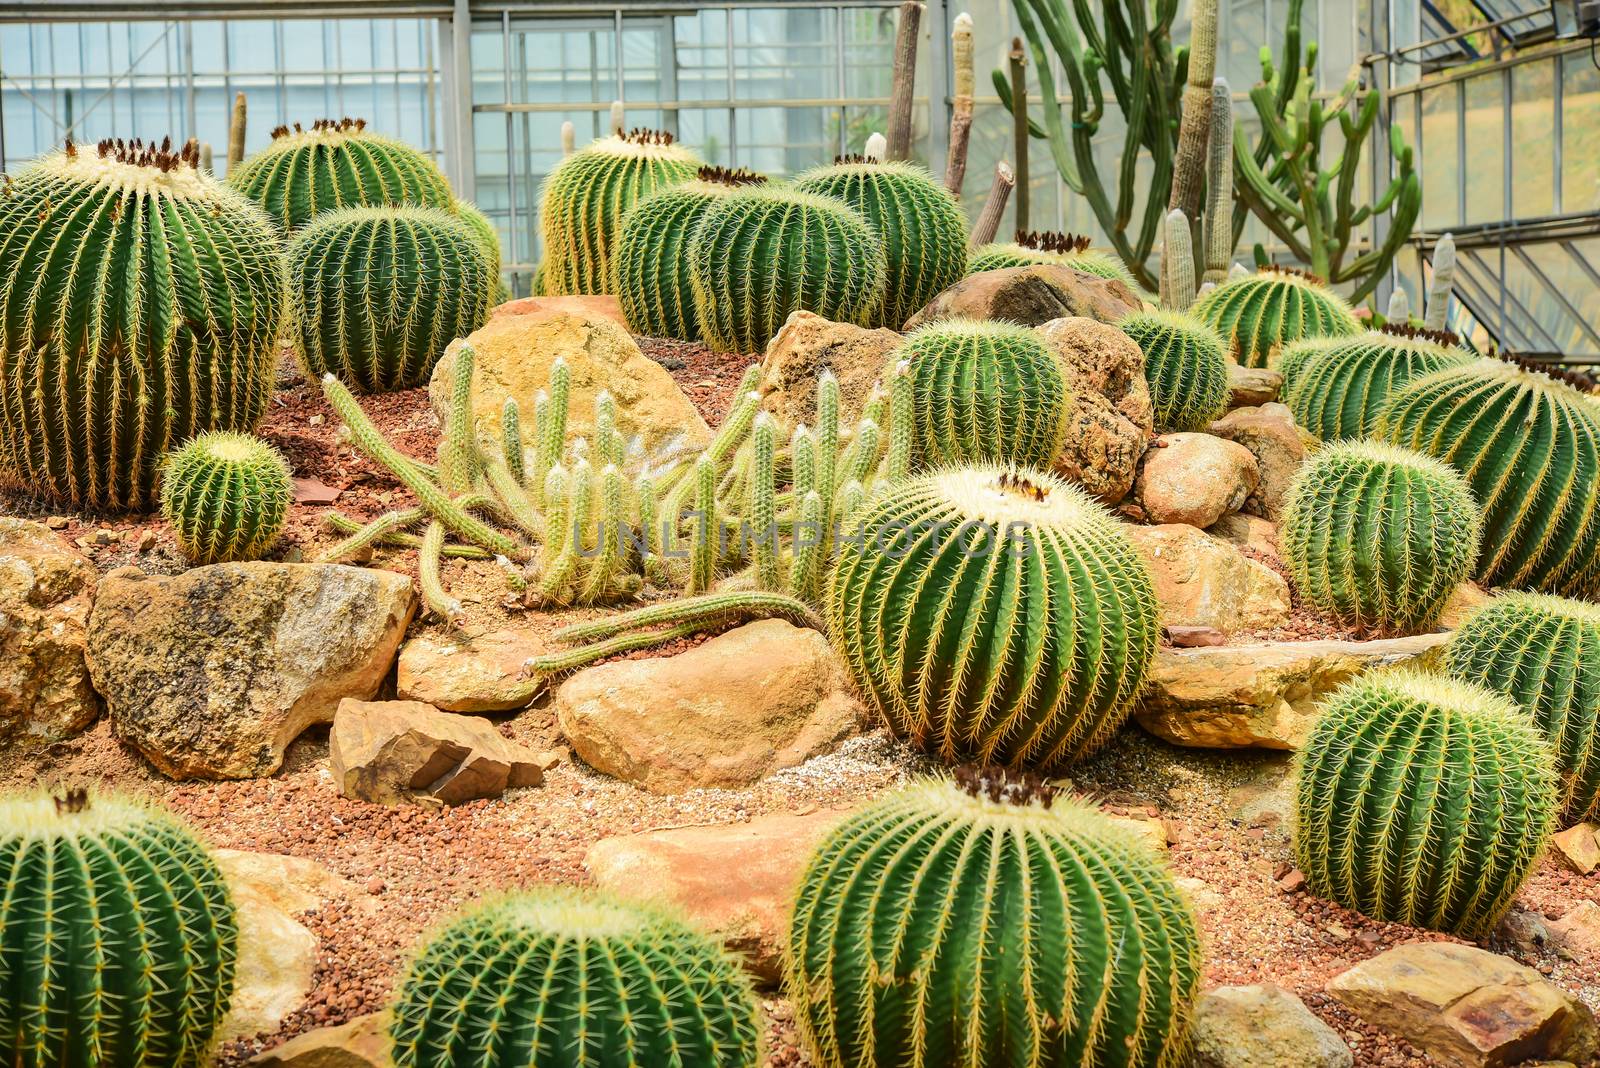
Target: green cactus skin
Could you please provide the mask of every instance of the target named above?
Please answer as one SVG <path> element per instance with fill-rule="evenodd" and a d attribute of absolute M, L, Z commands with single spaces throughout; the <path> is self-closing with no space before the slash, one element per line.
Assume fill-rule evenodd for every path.
<path fill-rule="evenodd" d="M 144 510 L 154 502 L 159 459 L 177 444 L 209 429 L 251 430 L 265 410 L 291 302 L 279 239 L 269 219 L 252 204 L 198 169 L 198 150 L 104 142 L 48 154 L 0 185 L 0 485 L 85 507 Z"/>
<path fill-rule="evenodd" d="M 630 208 L 656 191 L 690 181 L 703 163 L 694 153 L 674 142 L 669 134 L 637 129 L 627 135 L 606 137 L 560 161 L 542 185 L 540 215 L 545 258 L 540 267 L 541 292 L 550 295 L 608 293 L 612 282 L 611 251 Z"/>
<path fill-rule="evenodd" d="M 373 393 L 425 386 L 436 363 L 451 340 L 468 335 L 488 320 L 493 283 L 493 267 L 467 225 L 456 216 L 425 208 L 351 208 L 323 215 L 295 235 L 290 247 L 291 273 L 295 283 L 302 357 L 309 375 L 333 373 L 359 391 Z"/>
<path fill-rule="evenodd" d="M 1294 857 L 1312 892 L 1374 918 L 1477 938 L 1493 929 L 1536 864 L 1552 830 L 1559 787 L 1552 754 L 1528 714 L 1504 696 L 1470 683 L 1403 670 L 1393 670 L 1360 677 L 1334 693 L 1324 705 L 1308 740 L 1295 762 Z"/>
<path fill-rule="evenodd" d="M 965 273 L 971 275 L 987 271 L 1043 264 L 1063 264 L 1094 276 L 1122 282 L 1138 293 L 1138 287 L 1132 275 L 1114 253 L 1090 247 L 1090 239 L 1084 236 L 1055 232 L 1019 232 L 1012 242 L 997 242 L 983 245 L 971 254 Z"/>
<path fill-rule="evenodd" d="M 1287 393 L 1290 384 L 1298 374 L 1300 367 L 1318 354 L 1336 346 L 1344 344 L 1349 340 L 1343 336 L 1307 338 L 1286 344 L 1279 351 L 1278 370 L 1285 382 L 1280 393 Z"/>
<path fill-rule="evenodd" d="M 1050 787 L 965 772 L 961 782 L 925 780 L 897 790 L 854 813 L 824 839 L 802 875 L 785 954 L 786 984 L 803 1044 L 817 1068 L 992 1068 L 1003 1065 L 1036 1068 L 1173 1068 L 1185 1062 L 1187 1030 L 1201 973 L 1201 947 L 1194 915 L 1164 864 L 1147 845 L 1085 803 L 1051 796 Z"/>
<path fill-rule="evenodd" d="M 455 919 L 424 946 L 401 985 L 390 1032 L 396 1068 L 516 1068 L 547 1064 L 564 1068 L 756 1068 L 761 1059 L 761 1024 L 754 992 L 736 961 L 708 938 L 676 918 L 646 906 L 566 888 L 547 887 L 495 901 Z"/>
<path fill-rule="evenodd" d="M 1464 474 L 1485 514 L 1485 529 L 1478 576 L 1485 585 L 1525 588 L 1588 599 L 1600 593 L 1600 497 L 1593 489 L 1600 481 L 1600 410 L 1592 397 L 1545 373 L 1498 360 L 1487 359 L 1418 379 L 1394 393 L 1380 415 L 1373 436 L 1438 457 Z"/>
<path fill-rule="evenodd" d="M 1532 593 L 1510 592 L 1496 597 L 1477 611 L 1458 630 L 1445 649 L 1444 670 L 1451 675 L 1495 689 L 1528 710 L 1555 751 L 1564 783 L 1559 802 L 1566 824 L 1600 819 L 1600 609 L 1591 603 Z"/>
<path fill-rule="evenodd" d="M 1280 529 L 1280 545 L 1299 594 L 1318 610 L 1366 630 L 1407 634 L 1433 628 L 1458 585 L 1470 576 L 1478 553 L 1482 529 L 1482 515 L 1466 482 L 1450 466 L 1410 450 L 1368 441 L 1334 443 L 1315 453 L 1302 467 L 1289 487 Z"/>
<path fill-rule="evenodd" d="M 1198 299 L 1190 310 L 1225 338 L 1238 362 L 1245 366 L 1270 367 L 1280 347 L 1306 337 L 1355 335 L 1360 327 L 1347 303 L 1319 280 L 1285 268 L 1269 268 L 1244 277 L 1225 282 Z"/>
<path fill-rule="evenodd" d="M 465 201 L 455 201 L 455 212 L 471 231 L 491 263 L 491 306 L 496 306 L 510 299 L 510 291 L 502 276 L 503 260 L 502 249 L 498 231 L 490 219 L 472 203 Z"/>
<path fill-rule="evenodd" d="M 1188 313 L 1163 311 L 1136 312 L 1119 321 L 1118 327 L 1138 344 L 1144 355 L 1144 371 L 1153 406 L 1156 426 L 1159 432 L 1201 431 L 1226 411 L 1230 395 L 1228 361 L 1223 340 L 1211 328 Z"/>
<path fill-rule="evenodd" d="M 366 131 L 364 119 L 316 120 L 310 129 L 280 127 L 273 131 L 271 144 L 228 174 L 228 183 L 274 216 L 283 230 L 297 230 L 325 211 L 358 206 L 424 206 L 454 213 L 456 201 L 446 178 L 429 157 L 411 146 Z"/>
<path fill-rule="evenodd" d="M 1323 440 L 1353 439 L 1370 436 L 1384 403 L 1395 390 L 1413 380 L 1438 371 L 1465 366 L 1474 358 L 1456 345 L 1454 335 L 1416 331 L 1406 327 L 1386 327 L 1379 331 L 1370 331 L 1295 359 L 1290 376 L 1287 361 L 1279 366 L 1285 373 L 1284 398 L 1299 425 Z"/>
<path fill-rule="evenodd" d="M 965 275 L 968 232 L 966 219 L 954 197 L 925 168 L 909 162 L 878 162 L 852 157 L 804 173 L 795 179 L 794 187 L 802 191 L 836 197 L 860 213 L 879 236 L 885 251 L 887 270 L 885 296 L 882 308 L 870 325 L 897 329 L 936 296 Z"/>
<path fill-rule="evenodd" d="M 0 800 L 0 869 L 7 873 L 0 901 L 0 1062 L 11 1068 L 113 1067 L 118 1068 L 196 1068 L 213 1063 L 211 1045 L 232 998 L 237 936 L 234 907 L 220 870 L 202 845 L 172 817 L 133 801 L 72 791 L 63 799 L 28 795 Z"/>
<path fill-rule="evenodd" d="M 884 297 L 887 266 L 882 243 L 864 218 L 840 200 L 790 189 L 759 187 L 736 191 L 710 207 L 689 243 L 690 275 L 701 330 L 707 345 L 717 352 L 760 352 L 794 311 L 807 310 L 836 321 L 865 325 L 878 319 Z"/>
<path fill-rule="evenodd" d="M 908 335 L 890 359 L 909 362 L 916 420 L 913 465 L 923 467 L 949 463 L 1009 462 L 1048 469 L 1060 452 L 1070 427 L 1072 395 L 1061 361 L 1035 331 L 1006 322 L 948 318 L 925 326 Z"/>
<path fill-rule="evenodd" d="M 220 431 L 203 434 L 170 455 L 164 465 L 161 486 L 161 504 L 164 517 L 172 525 L 179 546 L 190 560 L 200 564 L 259 559 L 276 542 L 286 523 L 293 490 L 289 464 L 277 450 L 252 435 Z"/>
<path fill-rule="evenodd" d="M 1125 718 L 1150 666 L 1159 637 L 1158 607 L 1148 566 L 1108 512 L 1076 488 L 1048 474 L 996 466 L 943 469 L 890 486 L 860 517 L 860 539 L 841 538 L 828 594 L 830 632 L 860 690 L 896 733 L 946 758 L 1047 768 L 1077 759 L 1103 744 Z"/>

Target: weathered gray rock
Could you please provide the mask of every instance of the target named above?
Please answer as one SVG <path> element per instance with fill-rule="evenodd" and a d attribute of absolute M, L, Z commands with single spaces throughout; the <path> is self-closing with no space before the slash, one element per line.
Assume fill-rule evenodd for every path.
<path fill-rule="evenodd" d="M 522 670 L 527 659 L 552 651 L 547 629 L 513 628 L 476 635 L 428 632 L 409 639 L 401 647 L 396 665 L 396 696 L 405 700 L 421 701 L 446 711 L 466 713 L 510 711 L 528 706 L 543 690 L 530 688 Z"/>
<path fill-rule="evenodd" d="M 57 535 L 40 524 L 0 516 L 0 745 L 18 741 L 53 742 L 82 730 L 97 718 L 100 708 L 85 660 L 86 631 L 96 583 L 96 571 L 92 564 Z"/>
<path fill-rule="evenodd" d="M 815 403 L 817 378 L 825 370 L 832 372 L 840 385 L 841 425 L 854 426 L 874 385 L 884 377 L 888 355 L 901 344 L 902 336 L 890 328 L 870 329 L 852 324 L 834 322 L 806 310 L 793 312 L 767 346 L 758 389 L 763 397 L 762 406 L 787 426 L 816 425 Z"/>
<path fill-rule="evenodd" d="M 1153 437 L 1153 409 L 1145 376 L 1142 350 L 1121 331 L 1087 316 L 1054 319 L 1038 328 L 1042 338 L 1061 357 L 1073 403 L 1065 445 L 1053 468 L 1056 473 L 1078 484 L 1106 504 L 1114 504 L 1125 498 L 1133 485 L 1139 462 Z"/>
<path fill-rule="evenodd" d="M 1150 564 L 1164 626 L 1209 627 L 1228 634 L 1244 630 L 1265 629 L 1277 626 L 1289 619 L 1291 603 L 1287 582 L 1271 568 L 1242 554 L 1237 547 L 1194 527 L 1180 524 L 1152 526 L 1125 526 L 1125 531 Z"/>
<path fill-rule="evenodd" d="M 1351 1068 L 1354 1059 L 1347 1045 L 1334 1030 L 1309 1011 L 1299 998 L 1274 984 L 1218 987 L 1203 992 L 1197 1003 L 1192 1032 L 1194 1047 L 1192 1068 Z"/>
<path fill-rule="evenodd" d="M 934 320 L 958 316 L 982 319 L 999 319 L 1033 327 L 1063 317 L 1088 317 L 1103 323 L 1115 323 L 1142 306 L 1138 296 L 1123 283 L 1094 276 L 1060 264 L 1041 264 L 978 273 L 965 278 L 935 296 L 931 302 L 902 326 L 907 332 Z"/>
<path fill-rule="evenodd" d="M 1133 496 L 1152 524 L 1181 524 L 1207 529 L 1228 513 L 1237 512 L 1256 488 L 1260 475 L 1255 457 L 1241 445 L 1204 433 L 1178 433 L 1161 436 L 1145 454 L 1136 479 Z"/>

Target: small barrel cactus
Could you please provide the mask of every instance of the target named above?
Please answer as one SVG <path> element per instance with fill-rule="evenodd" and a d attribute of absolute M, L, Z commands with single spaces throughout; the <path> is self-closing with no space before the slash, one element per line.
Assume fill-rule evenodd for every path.
<path fill-rule="evenodd" d="M 424 946 L 402 983 L 391 1029 L 395 1068 L 514 1068 L 547 1064 L 570 1068 L 755 1068 L 760 1064 L 761 1026 L 754 993 L 736 961 L 703 934 L 651 908 L 572 889 L 549 887 L 504 898 L 454 920 Z"/>
<path fill-rule="evenodd" d="M 564 159 L 547 175 L 541 190 L 540 221 L 545 257 L 540 269 L 541 292 L 551 295 L 607 293 L 612 281 L 611 251 L 630 208 L 654 192 L 692 180 L 703 163 L 692 151 L 676 143 L 670 133 L 640 129 L 603 138 Z"/>
<path fill-rule="evenodd" d="M 943 290 L 964 277 L 968 232 L 966 219 L 955 199 L 924 167 L 908 162 L 883 162 L 852 157 L 806 172 L 795 179 L 795 189 L 839 198 L 861 214 L 882 240 L 887 264 L 885 299 L 880 313 L 870 325 L 898 328 Z"/>
<path fill-rule="evenodd" d="M 1317 609 L 1357 626 L 1382 632 L 1413 633 L 1433 627 L 1456 588 L 1471 575 L 1481 541 L 1482 515 L 1466 482 L 1448 465 L 1411 450 L 1368 441 L 1334 443 L 1315 453 L 1299 470 L 1286 497 L 1279 538 L 1288 568 L 1301 596 Z"/>
<path fill-rule="evenodd" d="M 209 429 L 250 430 L 265 412 L 291 301 L 280 241 L 270 219 L 253 204 L 200 170 L 198 148 L 106 141 L 92 148 L 69 143 L 0 184 L 0 444 L 0 484 L 91 508 L 145 509 L 154 501 L 159 459 L 178 443 Z"/>
<path fill-rule="evenodd" d="M 1133 312 L 1116 325 L 1138 344 L 1144 356 L 1144 371 L 1154 411 L 1156 427 L 1161 432 L 1200 431 L 1225 413 L 1230 395 L 1228 360 L 1222 339 L 1211 328 L 1187 313 L 1170 311 Z"/>
<path fill-rule="evenodd" d="M 1282 347 L 1303 338 L 1354 335 L 1360 327 L 1348 304 L 1318 278 L 1290 268 L 1273 267 L 1223 283 L 1199 298 L 1189 310 L 1224 336 L 1239 364 L 1256 367 L 1272 367 Z"/>
<path fill-rule="evenodd" d="M 700 338 L 687 252 L 692 232 L 714 202 L 743 186 L 764 184 L 766 178 L 753 172 L 716 167 L 701 167 L 695 180 L 660 190 L 643 199 L 626 213 L 612 256 L 615 284 L 613 289 L 632 332 L 644 336 L 690 340 Z"/>
<path fill-rule="evenodd" d="M 1285 399 L 1299 425 L 1323 440 L 1354 439 L 1369 436 L 1389 395 L 1410 381 L 1441 370 L 1465 366 L 1474 358 L 1458 346 L 1455 334 L 1420 330 L 1404 326 L 1384 326 L 1297 358 L 1292 368 L 1280 365 L 1285 374 Z"/>
<path fill-rule="evenodd" d="M 301 355 L 309 375 L 318 378 L 330 372 L 361 392 L 383 392 L 423 386 L 450 341 L 468 334 L 488 320 L 493 286 L 492 264 L 467 224 L 455 215 L 428 208 L 353 208 L 325 214 L 296 234 L 289 250 L 299 316 Z"/>
<path fill-rule="evenodd" d="M 1592 491 L 1600 482 L 1600 403 L 1586 390 L 1587 380 L 1555 370 L 1483 358 L 1471 364 L 1420 378 L 1395 391 L 1380 413 L 1373 436 L 1440 458 L 1465 476 L 1486 515 L 1478 575 L 1485 585 L 1530 588 L 1561 595 L 1588 598 L 1600 594 L 1600 495 Z"/>
<path fill-rule="evenodd" d="M 953 319 L 936 321 L 909 334 L 891 360 L 909 362 L 915 411 L 914 462 L 924 467 L 947 463 L 1008 462 L 1048 469 L 1060 452 L 1068 432 L 1074 402 L 1060 358 L 1034 330 L 1000 321 Z"/>
<path fill-rule="evenodd" d="M 173 527 L 179 546 L 192 561 L 202 564 L 259 559 L 275 543 L 285 525 L 294 492 L 288 463 L 278 451 L 252 435 L 220 431 L 202 434 L 171 454 L 164 465 L 161 487 L 162 513 Z"/>
<path fill-rule="evenodd" d="M 234 907 L 220 870 L 205 848 L 173 818 L 137 802 L 73 789 L 63 797 L 21 796 L 0 800 L 0 867 L 6 874 L 0 912 L 0 1063 L 12 1068 L 115 1066 L 119 1068 L 200 1068 L 213 1063 L 211 1046 L 231 1002 L 238 935 Z"/>
<path fill-rule="evenodd" d="M 1328 698 L 1295 765 L 1294 855 L 1311 891 L 1373 918 L 1475 937 L 1492 930 L 1537 862 L 1552 829 L 1559 787 L 1552 754 L 1526 712 L 1499 693 L 1459 680 L 1399 669 L 1361 676 Z"/>
<path fill-rule="evenodd" d="M 1560 802 L 1566 820 L 1573 823 L 1600 818 L 1600 608 L 1591 603 L 1538 594 L 1509 592 L 1493 598 L 1460 627 L 1445 649 L 1444 669 L 1450 674 L 1504 693 L 1531 713 L 1556 754 L 1564 782 Z"/>
<path fill-rule="evenodd" d="M 887 268 L 882 243 L 866 219 L 839 199 L 783 188 L 753 186 L 721 199 L 708 209 L 690 241 L 691 282 L 703 339 L 718 352 L 760 352 L 794 311 L 808 310 L 833 320 L 864 325 L 874 321 L 882 308 Z"/>
<path fill-rule="evenodd" d="M 297 124 L 275 128 L 269 145 L 228 174 L 228 183 L 264 208 L 286 231 L 303 227 L 320 213 L 348 207 L 414 205 L 454 211 L 455 199 L 447 178 L 427 155 L 411 146 L 367 131 L 364 119 L 317 119 L 308 130 Z"/>
<path fill-rule="evenodd" d="M 1092 275 L 1122 282 L 1137 293 L 1138 287 L 1132 275 L 1115 253 L 1091 247 L 1091 239 L 1087 236 L 1056 232 L 1017 231 L 1013 242 L 995 242 L 983 246 L 973 252 L 965 269 L 968 275 L 994 270 L 1042 264 L 1063 264 Z"/>
<path fill-rule="evenodd" d="M 962 769 L 954 781 L 923 781 L 893 792 L 849 816 L 824 839 L 802 875 L 785 954 L 786 984 L 804 1046 L 817 1068 L 883 1065 L 1173 1068 L 1185 1062 L 1187 1028 L 1200 978 L 1201 949 L 1194 915 L 1164 864 L 1149 846 L 1087 805 L 1061 796 L 1038 780 Z"/>
<path fill-rule="evenodd" d="M 1158 607 L 1148 566 L 1112 516 L 1083 492 L 1052 475 L 1005 467 L 947 468 L 895 484 L 867 508 L 854 538 L 842 538 L 827 598 L 831 634 L 860 690 L 897 735 L 947 758 L 1045 768 L 1074 760 L 1098 748 L 1124 721 L 1149 669 L 1159 638 Z"/>

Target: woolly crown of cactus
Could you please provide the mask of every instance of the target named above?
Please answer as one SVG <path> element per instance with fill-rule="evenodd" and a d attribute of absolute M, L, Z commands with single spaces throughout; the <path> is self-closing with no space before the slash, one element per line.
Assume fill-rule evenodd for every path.
<path fill-rule="evenodd" d="M 1131 273 L 1116 255 L 1108 250 L 1091 248 L 1091 239 L 1085 236 L 1058 232 L 1028 232 L 1018 231 L 1011 242 L 996 242 L 985 245 L 973 252 L 966 267 L 966 274 L 1045 263 L 1064 264 L 1093 275 L 1123 282 L 1137 293 L 1138 287 Z"/>

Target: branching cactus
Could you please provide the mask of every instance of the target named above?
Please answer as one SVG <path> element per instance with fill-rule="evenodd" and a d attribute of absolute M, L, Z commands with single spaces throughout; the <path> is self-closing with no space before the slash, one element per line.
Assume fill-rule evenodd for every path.
<path fill-rule="evenodd" d="M 1151 397 L 1157 429 L 1163 432 L 1201 431 L 1225 412 L 1230 395 L 1228 361 L 1222 339 L 1208 325 L 1186 313 L 1165 311 L 1136 312 L 1119 321 L 1118 327 L 1138 344 L 1144 356 L 1144 372 Z"/>
<path fill-rule="evenodd" d="M 1478 937 L 1493 929 L 1536 864 L 1552 830 L 1560 790 L 1552 753 L 1527 713 L 1503 695 L 1467 682 L 1400 669 L 1366 675 L 1342 687 L 1326 702 L 1295 765 L 1294 854 L 1311 891 L 1376 919 Z"/>
<path fill-rule="evenodd" d="M 1190 311 L 1219 332 L 1230 345 L 1237 361 L 1247 367 L 1272 367 L 1281 347 L 1304 338 L 1354 335 L 1360 327 L 1348 304 L 1317 278 L 1291 269 L 1274 267 L 1221 284 L 1196 301 Z"/>
<path fill-rule="evenodd" d="M 858 1068 L 865 1065 L 948 1066 L 1028 1065 L 1043 1068 L 1114 1064 L 1134 1068 L 1173 1068 L 1185 1062 L 1187 1029 L 1200 979 L 1201 947 L 1195 919 L 1168 869 L 1148 845 L 1083 802 L 1064 797 L 1037 779 L 961 769 L 954 780 L 920 781 L 881 798 L 848 817 L 823 840 L 803 873 L 785 950 L 786 984 L 803 1044 L 817 1068 Z"/>
<path fill-rule="evenodd" d="M 286 523 L 293 490 L 289 465 L 280 453 L 265 442 L 246 433 L 212 432 L 201 435 L 170 455 L 163 468 L 161 487 L 161 508 L 186 556 L 199 564 L 259 559 L 276 542 Z"/>
<path fill-rule="evenodd" d="M 1038 264 L 1062 264 L 1095 276 L 1122 282 L 1137 291 L 1135 279 L 1112 251 L 1092 248 L 1090 237 L 1070 233 L 1018 231 L 1012 242 L 984 244 L 972 253 L 966 268 L 966 274 Z"/>
<path fill-rule="evenodd" d="M 273 130 L 271 144 L 229 172 L 228 183 L 264 208 L 286 230 L 295 230 L 325 211 L 357 206 L 423 206 L 453 213 L 456 201 L 446 177 L 426 154 L 408 145 L 367 131 L 364 119 L 317 120 L 306 130 L 298 124 Z"/>
<path fill-rule="evenodd" d="M 1153 658 L 1161 626 L 1149 569 L 1111 515 L 1076 488 L 1050 475 L 1005 466 L 946 468 L 889 486 L 862 516 L 860 538 L 842 543 L 828 594 L 829 629 L 856 683 L 895 733 L 943 758 L 1051 768 L 1086 755 L 1106 740 L 1125 719 Z"/>
<path fill-rule="evenodd" d="M 736 961 L 709 938 L 668 914 L 594 893 L 552 886 L 500 899 L 453 920 L 425 944 L 401 984 L 390 1032 L 395 1068 L 457 1068 L 468 1063 L 486 1068 L 512 1068 L 549 1063 L 569 1068 L 756 1068 L 761 1062 L 761 1021 L 753 989 Z"/>
<path fill-rule="evenodd" d="M 1559 799 L 1565 822 L 1573 823 L 1600 818 L 1600 608 L 1591 603 L 1532 593 L 1504 593 L 1487 603 L 1462 625 L 1445 649 L 1445 670 L 1451 675 L 1497 690 L 1528 710 L 1555 751 L 1564 785 Z"/>
<path fill-rule="evenodd" d="M 1279 361 L 1285 376 L 1284 396 L 1299 425 L 1323 440 L 1352 439 L 1368 436 L 1376 426 L 1378 416 L 1391 393 L 1413 380 L 1441 370 L 1462 367 L 1474 361 L 1472 356 L 1460 347 L 1454 334 L 1414 329 L 1408 326 L 1390 324 L 1307 354 L 1293 362 Z"/>
<path fill-rule="evenodd" d="M 1355 626 L 1382 632 L 1413 633 L 1433 627 L 1458 585 L 1472 574 L 1482 534 L 1482 515 L 1465 480 L 1446 464 L 1407 449 L 1374 442 L 1337 442 L 1315 453 L 1300 469 L 1289 489 L 1280 530 L 1280 544 L 1300 596 L 1317 608 Z"/>
<path fill-rule="evenodd" d="M 69 144 L 0 182 L 0 432 L 0 484 L 89 508 L 144 509 L 154 502 L 158 460 L 171 448 L 205 430 L 252 430 L 264 412 L 291 303 L 280 243 L 270 219 L 251 203 L 198 169 L 198 149 L 108 141 L 92 147 Z"/>
<path fill-rule="evenodd" d="M 5 893 L 0 895 L 0 961 L 5 993 L 0 998 L 0 1063 L 17 1068 L 106 1065 L 121 1068 L 200 1068 L 213 1063 L 212 1045 L 232 998 L 237 936 L 234 907 L 220 870 L 202 845 L 172 817 L 138 803 L 75 789 L 61 797 L 27 796 L 0 799 L 0 865 L 6 873 Z"/>

